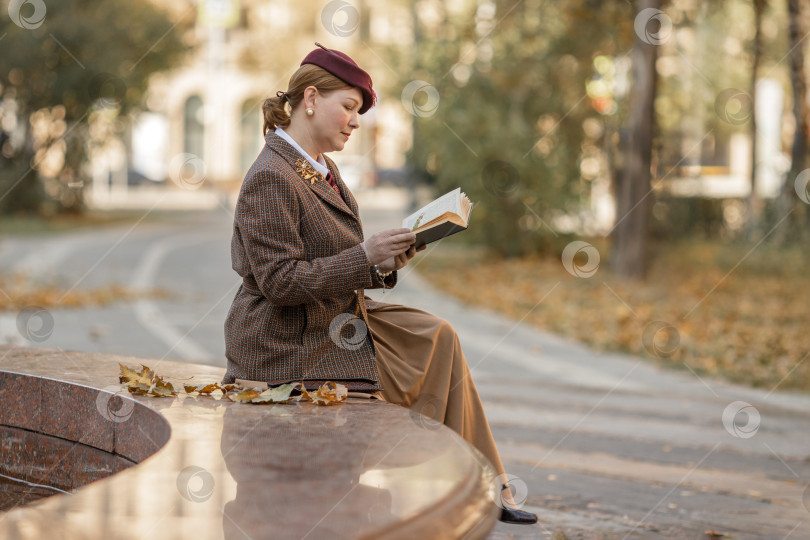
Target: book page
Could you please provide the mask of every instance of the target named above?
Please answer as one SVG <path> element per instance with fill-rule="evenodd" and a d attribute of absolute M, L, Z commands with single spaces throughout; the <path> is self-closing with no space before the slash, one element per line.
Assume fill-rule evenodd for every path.
<path fill-rule="evenodd" d="M 469 221 L 469 217 L 473 206 L 473 204 L 466 195 L 467 194 L 461 193 L 462 197 L 460 201 L 461 206 L 460 215 L 466 225 Z"/>
<path fill-rule="evenodd" d="M 462 210 L 459 205 L 460 193 L 460 187 L 438 198 L 416 212 L 407 217 L 403 221 L 403 227 L 413 230 L 441 216 L 446 212 L 450 212 L 458 214 L 463 217 Z"/>

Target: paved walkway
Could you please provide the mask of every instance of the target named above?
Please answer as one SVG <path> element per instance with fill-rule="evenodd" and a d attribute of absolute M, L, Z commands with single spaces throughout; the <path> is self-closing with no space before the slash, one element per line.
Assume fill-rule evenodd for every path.
<path fill-rule="evenodd" d="M 810 396 L 784 394 L 746 388 L 696 376 L 688 372 L 664 371 L 644 360 L 623 355 L 599 353 L 484 310 L 471 308 L 435 293 L 415 273 L 403 278 L 397 288 L 381 299 L 420 307 L 450 320 L 458 332 L 509 474 L 518 476 L 512 483 L 525 486 L 526 507 L 541 515 L 541 523 L 534 528 L 499 524 L 490 538 L 544 538 L 561 529 L 570 538 L 703 538 L 705 530 L 725 533 L 734 538 L 810 538 Z"/>
<path fill-rule="evenodd" d="M 559 530 L 571 538 L 705 538 L 705 531 L 724 533 L 733 538 L 810 538 L 810 396 L 751 389 L 698 377 L 687 371 L 662 371 L 648 361 L 622 355 L 602 354 L 487 311 L 468 307 L 434 291 L 411 267 L 401 273 L 399 284 L 392 292 L 369 291 L 377 299 L 420 307 L 448 319 L 457 330 L 507 468 L 527 507 L 542 516 L 535 527 L 498 524 L 489 538 L 551 538 Z M 31 330 L 27 340 L 20 336 L 18 313 L 0 313 L 0 341 L 224 365 L 222 324 L 239 281 L 229 267 L 230 209 L 222 207 L 212 212 L 186 215 L 164 222 L 64 234 L 57 237 L 0 239 L 0 271 L 24 271 L 34 279 L 58 276 L 66 286 L 81 289 L 115 283 L 141 289 L 164 288 L 175 295 L 167 299 L 146 299 L 99 308 L 49 310 L 43 341 Z M 361 202 L 366 233 L 398 226 L 403 211 Z M 28 326 L 36 331 L 39 319 L 31 318 Z"/>

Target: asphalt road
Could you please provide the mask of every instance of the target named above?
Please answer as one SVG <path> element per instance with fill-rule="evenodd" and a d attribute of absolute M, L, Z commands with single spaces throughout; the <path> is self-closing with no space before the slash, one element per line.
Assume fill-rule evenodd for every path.
<path fill-rule="evenodd" d="M 399 284 L 393 291 L 369 291 L 371 297 L 427 309 L 451 322 L 458 332 L 506 467 L 525 507 L 541 516 L 535 526 L 498 525 L 489 538 L 551 538 L 561 530 L 569 538 L 709 538 L 707 530 L 725 534 L 727 538 L 810 539 L 810 396 L 750 389 L 677 371 L 664 371 L 646 361 L 624 355 L 604 354 L 484 310 L 465 306 L 435 291 L 413 269 L 418 258 L 400 274 Z M 116 284 L 143 291 L 164 290 L 170 295 L 78 309 L 48 309 L 44 320 L 41 314 L 0 312 L 0 342 L 5 343 L 188 361 L 225 367 L 223 323 L 240 280 L 230 268 L 231 215 L 228 205 L 214 211 L 187 213 L 160 220 L 46 236 L 0 237 L 0 272 L 22 272 L 33 280 L 59 279 L 65 289 L 80 291 Z M 360 201 L 366 234 L 398 226 L 405 210 L 380 204 L 379 194 Z"/>

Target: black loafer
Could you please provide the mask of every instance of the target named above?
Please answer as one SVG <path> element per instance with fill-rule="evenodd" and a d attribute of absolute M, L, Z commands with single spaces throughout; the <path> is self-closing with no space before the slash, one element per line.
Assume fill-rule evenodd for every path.
<path fill-rule="evenodd" d="M 499 521 L 507 523 L 522 524 L 532 524 L 538 521 L 537 515 L 533 513 L 507 507 L 503 507 L 500 514 Z"/>

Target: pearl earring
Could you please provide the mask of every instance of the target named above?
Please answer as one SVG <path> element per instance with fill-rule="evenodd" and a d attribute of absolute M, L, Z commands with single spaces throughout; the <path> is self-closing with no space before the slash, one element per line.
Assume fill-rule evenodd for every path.
<path fill-rule="evenodd" d="M 314 115 L 314 109 L 310 108 L 307 108 L 306 110 L 306 114 L 311 117 L 312 116 Z"/>

